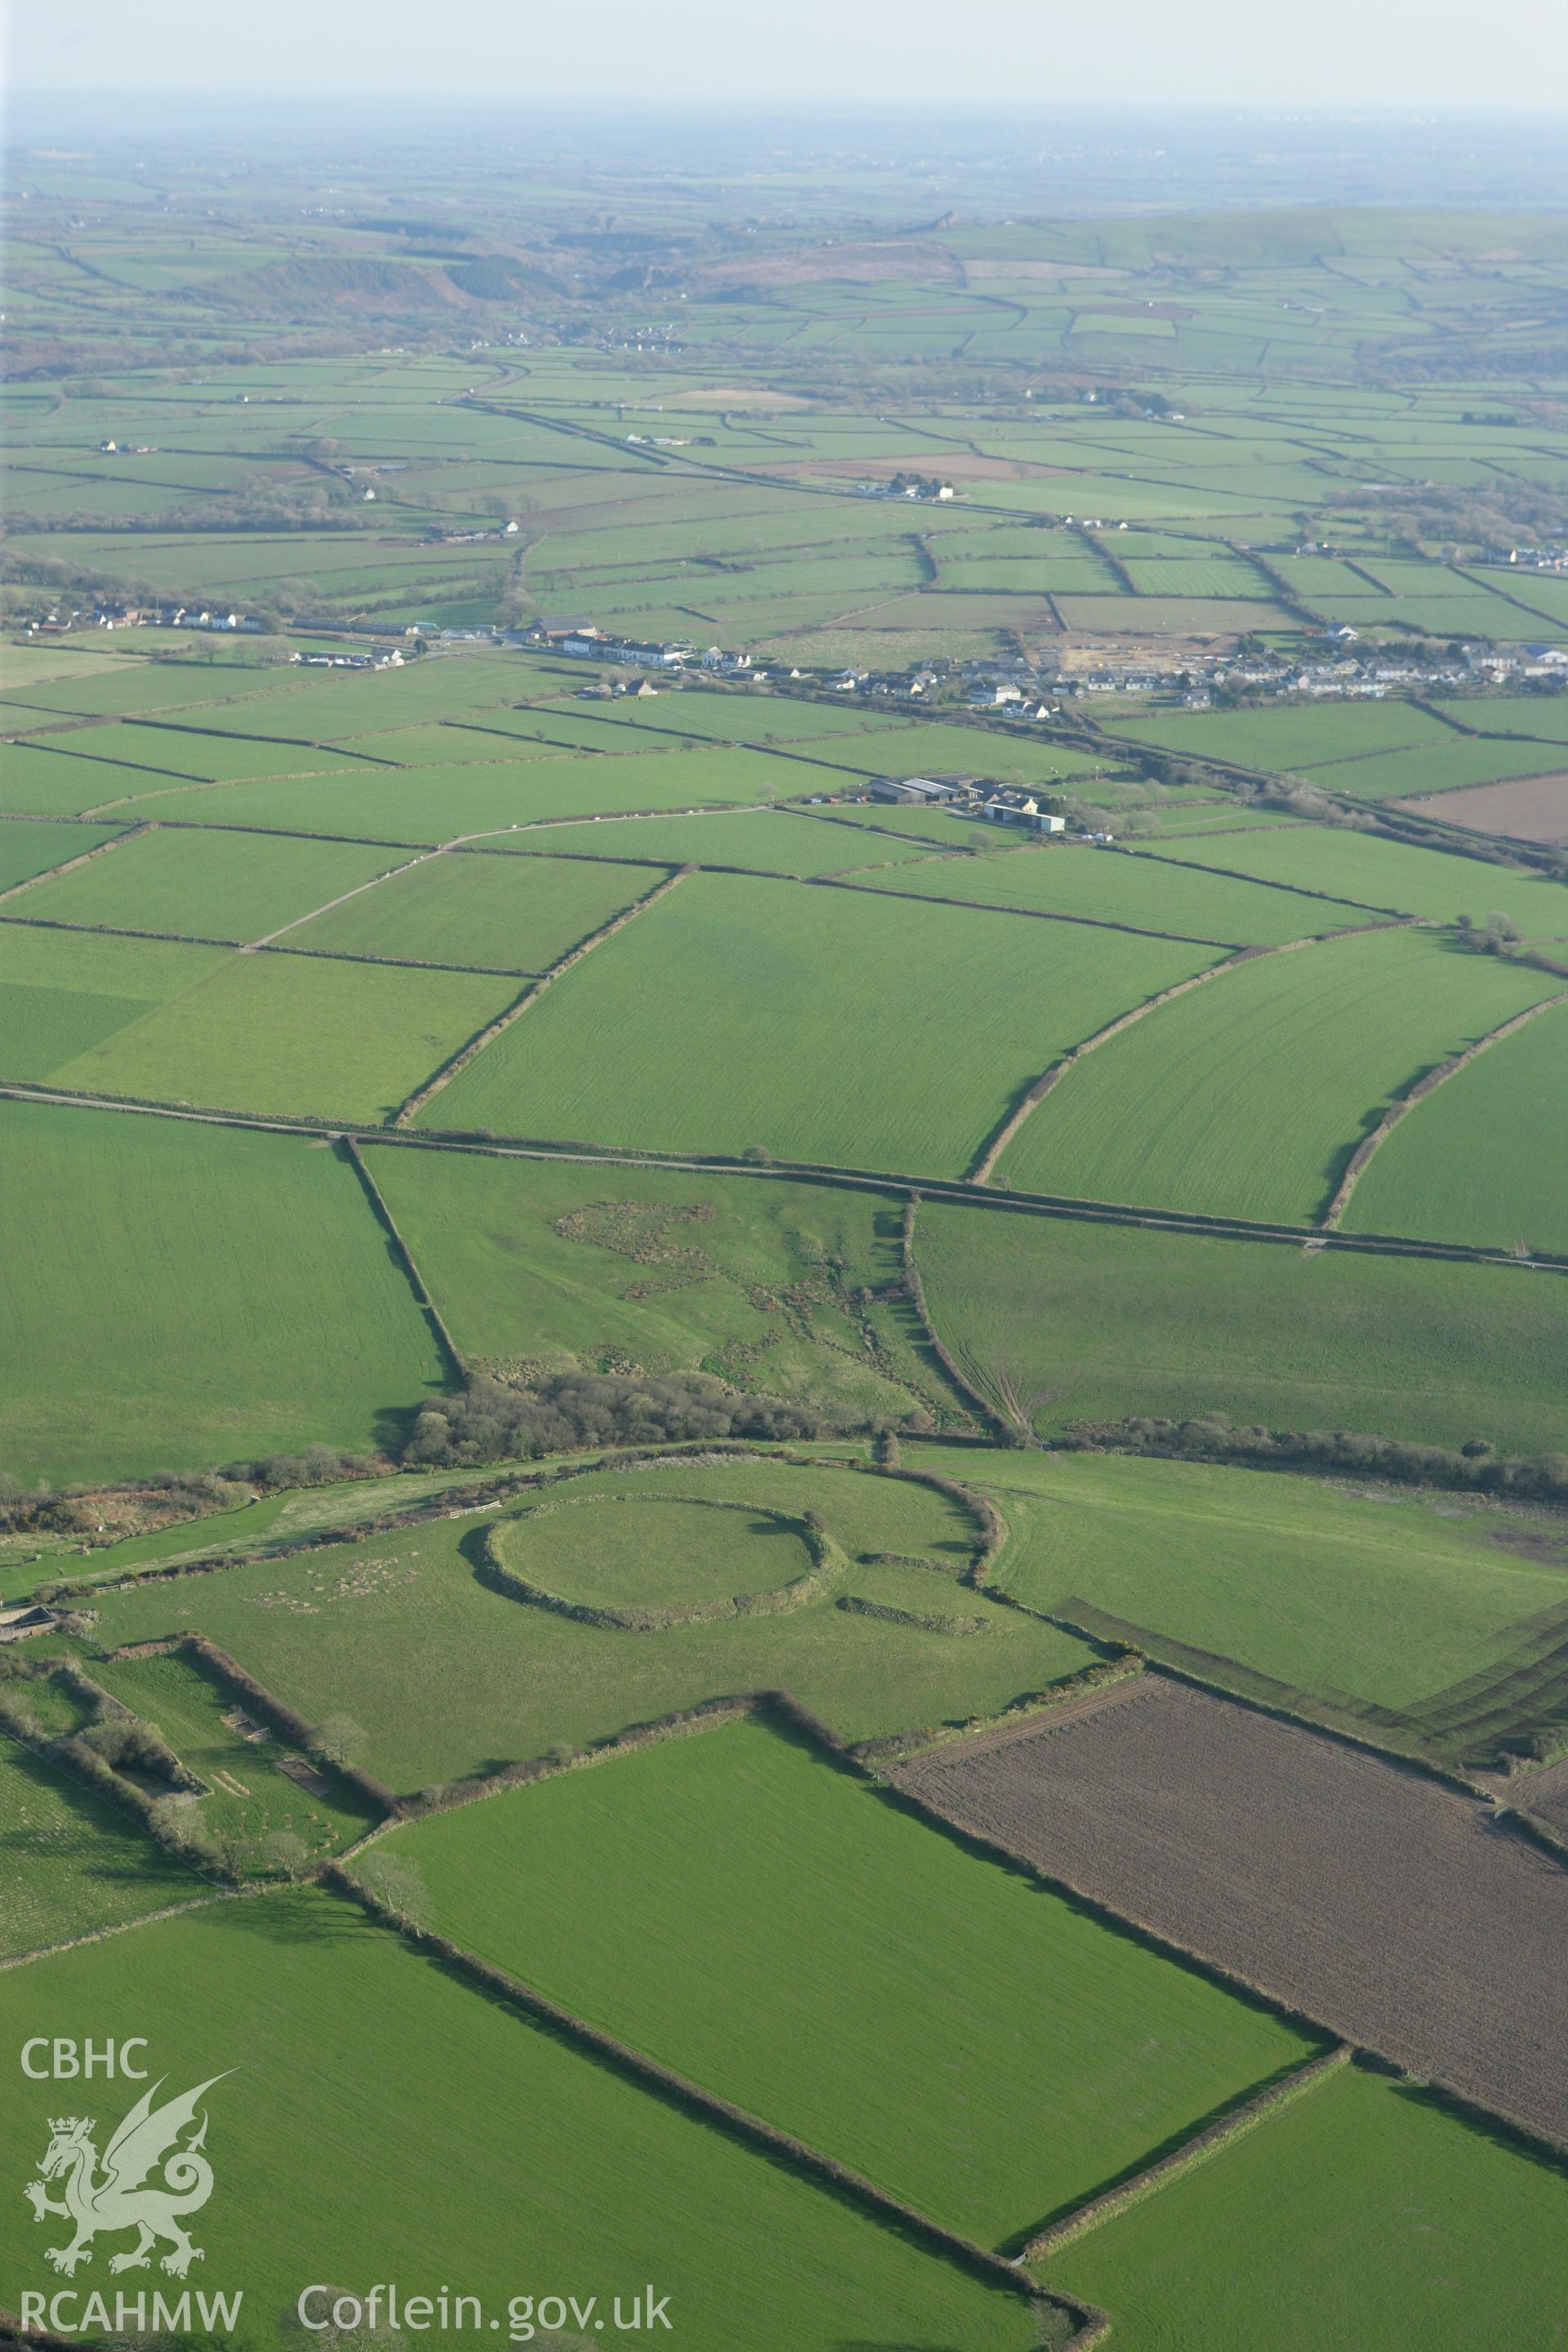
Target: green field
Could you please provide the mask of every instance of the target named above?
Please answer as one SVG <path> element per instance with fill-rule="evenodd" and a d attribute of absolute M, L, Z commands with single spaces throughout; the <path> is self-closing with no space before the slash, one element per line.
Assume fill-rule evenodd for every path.
<path fill-rule="evenodd" d="M 542 972 L 663 878 L 659 872 L 566 861 L 521 861 L 481 855 L 432 856 L 302 925 L 289 935 L 289 945 L 325 954 L 381 957 L 433 964 L 470 965 L 509 972 Z"/>
<path fill-rule="evenodd" d="M 142 772 L 143 792 L 152 793 L 193 782 L 243 781 L 249 778 L 327 775 L 355 772 L 362 764 L 354 754 L 298 739 L 275 739 L 248 731 L 266 723 L 247 712 L 231 731 L 205 730 L 199 713 L 171 726 L 142 720 L 112 721 L 55 739 L 57 750 Z"/>
<path fill-rule="evenodd" d="M 1382 753 L 1405 746 L 1456 743 L 1455 733 L 1412 703 L 1395 700 L 1387 702 L 1330 703 L 1282 709 L 1203 713 L 1117 719 L 1116 734 L 1123 739 L 1198 760 L 1212 757 L 1264 771 L 1288 771 Z"/>
<path fill-rule="evenodd" d="M 1100 1421 L 1146 1414 L 1178 1420 L 1220 1412 L 1239 1423 L 1296 1429 L 1350 1429 L 1455 1446 L 1479 1433 L 1505 1451 L 1552 1451 L 1562 1439 L 1562 1394 L 1568 1373 L 1568 1284 L 1491 1266 L 1325 1250 L 1053 1218 L 995 1216 L 929 1202 L 919 1210 L 913 1247 L 933 1326 L 970 1381 L 1000 1410 L 1052 1434 L 1074 1420 Z M 1373 1171 L 1443 1099 L 1412 1115 L 1371 1162 Z M 1540 1159 L 1542 1214 L 1554 1162 Z M 1352 1195 L 1356 1224 L 1370 1174 Z M 1384 1230 L 1420 1231 L 1406 1221 Z"/>
<path fill-rule="evenodd" d="M 596 824 L 576 822 L 531 827 L 515 841 L 504 835 L 496 845 L 524 854 L 656 861 L 674 866 L 689 864 L 786 876 L 806 877 L 913 861 L 931 855 L 931 843 L 868 833 L 784 809 L 735 810 L 689 817 L 636 817 Z"/>
<path fill-rule="evenodd" d="M 1542 1611 L 1562 1606 L 1562 1567 L 1491 1539 L 1511 1523 L 1482 1504 L 1445 1516 L 1426 1498 L 1341 1492 L 1329 1483 L 1250 1469 L 1131 1457 L 1027 1453 L 994 1458 L 969 1477 L 996 1498 L 1012 1532 L 992 1580 L 1034 1608 L 1084 1623 L 1079 1603 L 1148 1632 L 1153 1655 L 1163 1640 L 1206 1655 L 1196 1670 L 1247 1695 L 1272 1696 L 1307 1714 L 1362 1716 L 1379 1708 L 1414 1715 L 1448 1686 L 1511 1653 L 1516 1633 Z M 960 1450 L 921 1449 L 920 1459 L 963 1475 Z M 1262 1675 L 1282 1689 L 1258 1694 L 1246 1675 Z"/>
<path fill-rule="evenodd" d="M 1302 775 L 1330 790 L 1370 801 L 1411 797 L 1433 803 L 1426 813 L 1440 819 L 1445 792 L 1510 778 L 1560 771 L 1565 755 L 1559 745 L 1464 740 L 1447 732 L 1443 741 L 1301 770 Z"/>
<path fill-rule="evenodd" d="M 868 877 L 873 887 L 1080 918 L 1229 946 L 1279 943 L 1371 920 L 1367 915 L 1327 901 L 1191 870 L 1179 876 L 1145 858 L 1066 845 L 981 859 L 943 858 Z"/>
<path fill-rule="evenodd" d="M 87 854 L 117 835 L 111 827 L 22 818 L 0 824 L 0 893 L 8 892 L 58 866 Z"/>
<path fill-rule="evenodd" d="M 960 2343 L 979 2352 L 1024 2352 L 1039 2340 L 1026 2304 L 891 2232 L 440 1972 L 341 1899 L 312 1891 L 225 1904 L 0 1978 L 0 2009 L 9 2037 L 81 2034 L 81 2018 L 109 2011 L 145 2026 L 170 2095 L 223 2074 L 205 2103 L 219 2187 L 198 2225 L 205 2257 L 190 2284 L 246 2296 L 237 2341 L 260 2352 L 308 2281 L 401 2281 L 403 2294 L 473 2294 L 503 2326 L 510 2296 L 596 2295 L 605 2315 L 654 2282 L 683 2338 L 704 2352 L 730 2352 L 738 2305 L 756 2352 L 837 2352 L 847 2340 Z M 49 2242 L 18 2197 L 6 2202 L 0 2240 L 8 2298 L 60 2285 L 41 2251 Z M 11 2135 L 28 2158 L 42 2158 L 61 2098 L 56 2084 L 26 2083 L 11 2103 Z M 94 2086 L 99 2112 L 117 2116 L 129 2101 L 119 2086 Z M 419 2161 L 409 2163 L 408 2123 L 418 2116 Z"/>
<path fill-rule="evenodd" d="M 1024 1189 L 1256 1219 L 1308 1223 L 1321 1213 L 1354 1146 L 1383 1108 L 1424 1071 L 1559 986 L 1548 976 L 1467 953 L 1426 934 L 1384 931 L 1282 953 L 1232 971 L 1148 1016 L 1078 1066 L 1029 1118 L 1001 1160 L 1002 1175 Z"/>
<path fill-rule="evenodd" d="M 1557 881 L 1483 861 L 1333 826 L 1291 825 L 1202 843 L 1183 841 L 1157 853 L 1162 860 L 1250 877 L 1447 923 L 1463 913 L 1482 923 L 1495 911 L 1506 914 L 1527 938 L 1558 938 L 1568 934 L 1568 891 Z"/>
<path fill-rule="evenodd" d="M 518 992 L 512 979 L 265 953 L 224 957 L 169 1001 L 116 1021 L 113 1034 L 39 1073 L 62 1087 L 215 1108 L 378 1123 L 440 1065 L 498 1015 Z M 90 941 L 149 953 L 147 941 Z M 178 950 L 212 959 L 214 950 Z"/>
<path fill-rule="evenodd" d="M 299 1448 L 317 1440 L 363 1450 L 375 1436 L 379 1416 L 411 1407 L 444 1381 L 432 1338 L 352 1169 L 325 1146 L 110 1112 L 9 1103 L 0 1108 L 6 1242 L 0 1266 L 9 1341 L 5 1359 L 5 1469 L 26 1479 L 109 1479 Z"/>
<path fill-rule="evenodd" d="M 569 975 L 426 1108 L 420 1124 L 736 1154 L 756 1146 L 800 1160 L 934 1173 L 959 1173 L 1020 1088 L 1068 1046 L 1205 961 L 1205 950 L 774 882 L 702 876 L 686 882 Z M 1021 1007 L 1016 1020 L 991 1017 L 1000 1004 Z"/>
<path fill-rule="evenodd" d="M 181 943 L 70 934 L 15 920 L 0 925 L 0 1077 L 19 1080 L 51 1080 L 58 1069 L 172 1000 L 196 991 L 228 961 L 223 950 Z"/>
<path fill-rule="evenodd" d="M 350 774 L 219 785 L 133 798 L 115 809 L 127 822 L 177 814 L 180 821 L 430 845 L 570 818 L 760 803 L 843 788 L 843 776 L 808 762 L 748 750 L 679 750 L 611 757 L 560 757 L 495 764 L 362 771 Z"/>
<path fill-rule="evenodd" d="M 701 1368 L 746 1388 L 800 1398 L 853 1417 L 920 1413 L 964 1423 L 968 1417 L 928 1348 L 900 1284 L 901 1206 L 893 1197 L 784 1181 L 616 1167 L 602 1175 L 575 1164 L 390 1148 L 368 1153 L 372 1173 L 467 1360 L 504 1369 L 607 1369 L 631 1361 L 652 1372 Z"/>
<path fill-rule="evenodd" d="M 6 911 L 25 919 L 242 941 L 258 940 L 386 870 L 395 860 L 395 853 L 355 844 L 310 841 L 161 824 L 70 873 L 39 884 L 14 901 Z"/>
<path fill-rule="evenodd" d="M 851 745 L 839 739 L 822 747 L 824 758 L 869 775 L 969 774 L 1024 784 L 1087 783 L 1109 766 L 1113 769 L 1122 763 L 988 728 L 939 719 L 869 737 Z"/>
<path fill-rule="evenodd" d="M 713 1696 L 784 1686 L 849 1739 L 990 1713 L 1092 1662 L 1080 1640 L 975 1594 L 925 1567 L 854 1567 L 852 1590 L 890 1609 L 985 1615 L 985 1637 L 957 1639 L 839 1609 L 834 1592 L 784 1615 L 731 1619 L 648 1634 L 588 1625 L 499 1594 L 477 1579 L 476 1517 L 362 1538 L 318 1555 L 227 1569 L 192 1581 L 95 1594 L 105 1644 L 162 1636 L 191 1622 L 313 1720 L 347 1714 L 368 1733 L 368 1768 L 408 1791 L 568 1743 L 582 1746 Z M 816 1507 L 844 1551 L 937 1558 L 961 1571 L 974 1538 L 966 1516 L 922 1488 L 834 1467 L 812 1471 L 757 1463 L 629 1474 L 572 1486 L 568 1492 L 664 1493 L 670 1488 L 794 1513 Z"/>
<path fill-rule="evenodd" d="M 1373 1155 L 1353 1191 L 1342 1222 L 1347 1231 L 1402 1233 L 1512 1250 L 1524 1245 L 1568 1256 L 1568 1189 L 1563 1181 L 1568 1146 L 1568 1008 L 1549 1011 L 1483 1053 L 1411 1111 Z"/>
<path fill-rule="evenodd" d="M 920 2209 L 987 2243 L 1014 2240 L 1312 2048 L 1304 2036 L 940 1834 L 800 1742 L 752 1720 L 654 1747 L 605 1766 L 413 1827 L 394 1840 L 426 1877 L 441 1930 L 626 2042 L 849 2165 Z M 614 1885 L 618 1934 L 605 1937 L 590 1888 Z"/>
<path fill-rule="evenodd" d="M 1555 2342 L 1568 2302 L 1568 2191 L 1560 2170 L 1405 2087 L 1353 2069 L 1338 2072 L 1249 2137 L 1067 2248 L 1042 2268 L 1050 2285 L 1089 2297 L 1111 2313 L 1115 2341 L 1133 2352 L 1312 2352 L 1328 2344 L 1376 2347 L 1378 2352 L 1464 2352 L 1490 2337 L 1542 2352 Z"/>
<path fill-rule="evenodd" d="M 193 1874 L 162 1852 L 125 1816 L 47 1764 L 31 1751 L 0 1733 L 0 1816 L 5 1822 L 5 1902 L 0 1913 L 0 1963 L 77 1937 L 127 1924 L 167 1906 L 196 1900 L 207 1891 Z"/>
<path fill-rule="evenodd" d="M 1077 2313 L 823 2180 L 835 2161 L 1007 2257 L 1302 2062 L 1314 2039 L 1141 1934 L 974 1847 L 893 1790 L 894 1757 L 1037 1713 L 1118 1657 L 1551 1813 L 1568 1710 L 1568 870 L 1558 845 L 1490 834 L 1497 799 L 1551 803 L 1568 768 L 1568 579 L 1532 567 L 1568 530 L 1568 180 L 1542 126 L 1222 109 L 1184 130 L 963 117 L 943 98 L 897 119 L 849 28 L 813 51 L 824 89 L 872 98 L 811 133 L 744 108 L 702 140 L 655 104 L 608 141 L 533 108 L 520 131 L 211 118 L 194 142 L 121 95 L 33 110 L 7 275 L 0 671 L 0 1601 L 53 1593 L 63 1621 L 0 1661 L 40 1743 L 92 1728 L 76 1658 L 200 1781 L 174 1801 L 213 1844 L 187 1872 L 138 1823 L 0 1738 L 0 2038 L 142 2034 L 171 2090 L 204 2080 L 216 2183 L 190 2286 L 247 2298 L 193 2336 L 219 2352 L 303 2352 L 302 2282 L 483 2294 L 463 2333 L 576 2352 L 619 2336 L 609 2301 L 650 2287 L 695 2352 L 1568 2352 L 1563 2168 L 1363 2061 L 1072 2243 L 1047 2270 Z M 101 2149 L 139 2084 L 17 2080 L 1 2130 L 0 2336 L 23 2291 L 108 2290 L 74 2337 L 183 2346 L 112 2301 L 123 2238 L 65 2280 L 18 2192 L 59 2108 L 89 2103 Z M 915 775 L 1036 791 L 1073 840 L 871 796 Z M 414 1873 L 408 1911 L 484 1958 L 443 1959 L 363 1915 L 327 1864 Z M 784 88 L 803 44 L 729 24 L 679 67 Z M 510 2013 L 490 1964 L 632 2047 L 620 2058 Z M 76 58 L 110 92 L 160 32 L 126 20 Z M 700 2111 L 717 2094 L 808 2144 L 795 2163 Z M 658 75 L 594 18 L 584 79 Z M 1428 1891 L 1458 1943 L 1479 1931 L 1452 1875 Z M 637 2051 L 706 2085 L 688 2103 L 638 2078 Z M 468 26 L 426 26 L 434 95 Z M 171 1783 L 127 1747 L 126 1802 Z M 507 2296 L 599 2302 L 512 2323 Z M 752 1444 L 650 1430 L 797 1429 Z M 416 2328 L 323 2330 L 389 2352 Z M 1333 33 L 1301 24 L 1302 85 Z M 1220 1953 L 1228 1890 L 1193 1930 Z M 262 1692 L 200 1663 L 203 1633 Z M 283 43 L 302 89 L 333 64 Z M 374 100 L 385 26 L 355 71 Z"/>
<path fill-rule="evenodd" d="M 148 793 L 151 781 L 146 771 L 66 751 L 65 744 L 84 742 L 87 737 L 74 733 L 56 739 L 59 748 L 47 748 L 28 742 L 6 742 L 0 782 L 0 810 L 47 815 L 78 814 L 108 805 L 117 813 L 120 801 Z M 171 799 L 150 802 L 151 808 L 166 814 L 174 803 Z"/>

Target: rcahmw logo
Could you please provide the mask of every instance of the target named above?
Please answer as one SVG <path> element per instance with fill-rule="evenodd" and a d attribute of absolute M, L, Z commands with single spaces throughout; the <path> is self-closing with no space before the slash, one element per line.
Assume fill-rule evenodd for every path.
<path fill-rule="evenodd" d="M 100 2156 L 97 2118 L 67 2114 L 48 2119 L 49 2141 L 24 2192 L 39 2224 L 55 2219 L 72 2225 L 68 2239 L 42 2249 L 46 2261 L 68 2277 L 92 2260 L 95 2238 L 135 2231 L 135 2242 L 109 2259 L 111 2274 L 150 2269 L 158 2248 L 162 2272 L 182 2281 L 205 2251 L 191 2239 L 185 2223 L 206 2205 L 214 2189 L 214 2167 L 205 2152 L 209 2119 L 202 2103 L 222 2074 L 155 2105 L 166 2076 L 153 2082 L 114 2126 Z M 150 2322 L 144 2295 L 117 2294 L 113 2312 L 102 2295 L 23 2294 L 23 2327 L 68 2333 L 96 2329 L 189 2329 L 192 2296 L 153 2295 Z M 149 2070 L 133 2062 L 148 2048 L 144 2037 L 100 2044 L 36 2037 L 21 2049 L 21 2069 L 32 2079 L 87 2080 L 100 2074 L 145 2082 Z M 244 2294 L 195 2296 L 203 2329 L 235 2326 Z"/>

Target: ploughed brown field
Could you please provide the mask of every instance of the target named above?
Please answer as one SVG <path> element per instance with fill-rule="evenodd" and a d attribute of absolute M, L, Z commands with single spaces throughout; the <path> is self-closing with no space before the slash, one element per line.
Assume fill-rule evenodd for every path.
<path fill-rule="evenodd" d="M 1348 2040 L 1559 2142 L 1568 2135 L 1568 1869 L 1497 1820 L 1484 1803 L 1413 1770 L 1151 1673 L 1027 1729 L 987 1736 L 914 1759 L 894 1775 L 905 1792 L 1126 1918 L 1310 2015 Z"/>
<path fill-rule="evenodd" d="M 1390 807 L 1446 823 L 1528 841 L 1568 844 L 1568 770 L 1436 793 L 1426 797 L 1391 802 Z"/>

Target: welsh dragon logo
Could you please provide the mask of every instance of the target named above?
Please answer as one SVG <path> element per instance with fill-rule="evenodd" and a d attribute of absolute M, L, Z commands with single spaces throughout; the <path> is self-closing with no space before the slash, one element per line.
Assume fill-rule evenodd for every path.
<path fill-rule="evenodd" d="M 75 2223 L 75 2236 L 66 2246 L 46 2249 L 47 2260 L 68 2275 L 90 2260 L 93 2237 L 134 2229 L 140 2233 L 134 2247 L 110 2258 L 111 2273 L 148 2267 L 154 2244 L 166 2239 L 173 2250 L 161 2260 L 163 2271 L 181 2278 L 204 2252 L 193 2244 L 182 2221 L 205 2205 L 214 2186 L 213 2168 L 204 2154 L 206 2117 L 182 2147 L 178 2137 L 195 2121 L 201 2099 L 221 2074 L 154 2109 L 152 2104 L 164 2078 L 153 2084 L 119 2124 L 104 2152 L 100 2178 L 95 2119 L 74 2116 L 50 2119 L 51 2140 L 39 2166 L 40 2176 L 24 2188 L 37 2221 L 56 2214 Z M 46 2184 L 63 2179 L 63 2202 L 49 2198 Z M 162 2182 L 147 2185 L 150 2175 L 161 2168 Z"/>

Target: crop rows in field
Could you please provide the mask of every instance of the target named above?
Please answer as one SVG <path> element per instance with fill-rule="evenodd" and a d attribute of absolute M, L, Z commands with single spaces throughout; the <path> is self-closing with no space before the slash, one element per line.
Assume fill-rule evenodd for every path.
<path fill-rule="evenodd" d="M 1235 969 L 1152 1013 L 1074 1067 L 1026 1121 L 1002 1157 L 1001 1173 L 1029 1190 L 1257 1219 L 1306 1223 L 1321 1213 L 1354 1147 L 1379 1112 L 1422 1072 L 1553 990 L 1550 976 L 1472 957 L 1447 940 L 1412 930 L 1380 930 L 1271 956 Z"/>

